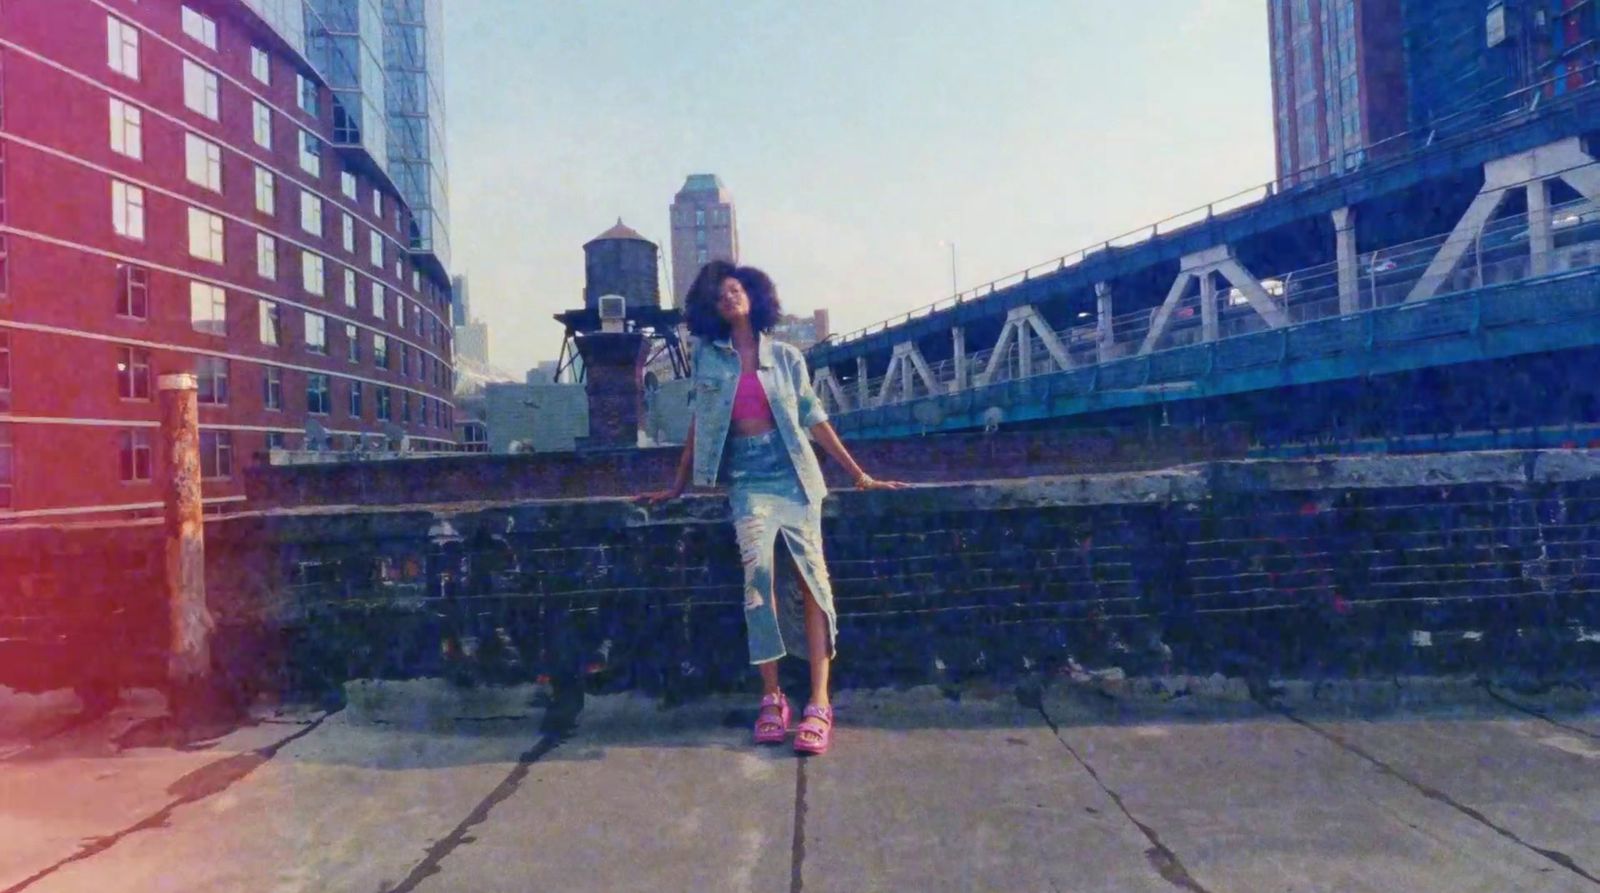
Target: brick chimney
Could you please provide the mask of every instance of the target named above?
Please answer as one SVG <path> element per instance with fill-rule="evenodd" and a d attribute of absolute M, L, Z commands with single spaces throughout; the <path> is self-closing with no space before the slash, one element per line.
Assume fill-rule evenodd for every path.
<path fill-rule="evenodd" d="M 578 440 L 577 449 L 637 448 L 643 402 L 642 383 L 643 367 L 648 355 L 648 343 L 642 334 L 635 332 L 616 333 L 592 333 L 577 337 L 575 341 L 584 365 L 585 385 L 589 408 L 589 435 Z"/>

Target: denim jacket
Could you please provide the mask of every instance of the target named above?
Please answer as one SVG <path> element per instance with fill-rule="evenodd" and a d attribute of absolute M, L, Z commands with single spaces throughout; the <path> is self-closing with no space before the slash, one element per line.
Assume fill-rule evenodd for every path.
<path fill-rule="evenodd" d="M 810 382 L 803 354 L 794 346 L 763 335 L 758 336 L 758 376 L 771 406 L 775 423 L 810 504 L 819 505 L 827 492 L 818 461 L 808 439 L 809 428 L 829 418 Z M 690 402 L 695 428 L 693 451 L 693 483 L 698 486 L 714 486 L 719 480 L 726 441 L 729 434 L 734 397 L 742 370 L 740 357 L 727 338 L 698 343 L 694 351 L 692 388 Z"/>

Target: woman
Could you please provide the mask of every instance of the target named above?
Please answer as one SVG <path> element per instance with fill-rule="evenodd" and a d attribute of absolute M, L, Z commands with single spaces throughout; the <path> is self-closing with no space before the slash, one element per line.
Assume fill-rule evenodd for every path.
<path fill-rule="evenodd" d="M 837 624 L 820 535 L 821 501 L 827 492 L 815 454 L 807 442 L 807 432 L 852 476 L 856 489 L 893 489 L 905 484 L 875 480 L 861 470 L 839 440 L 809 382 L 804 357 L 794 346 L 775 341 L 769 334 L 781 314 L 774 283 L 759 270 L 714 260 L 700 270 L 684 303 L 688 326 L 695 338 L 689 434 L 672 488 L 643 497 L 655 504 L 678 497 L 690 483 L 704 487 L 725 481 L 745 575 L 744 608 L 751 662 L 758 666 L 764 691 L 754 731 L 755 743 L 783 743 L 791 720 L 791 708 L 779 685 L 777 660 L 791 653 L 810 662 L 812 696 L 795 735 L 796 752 L 822 755 L 831 745 L 833 717 L 827 689 Z"/>

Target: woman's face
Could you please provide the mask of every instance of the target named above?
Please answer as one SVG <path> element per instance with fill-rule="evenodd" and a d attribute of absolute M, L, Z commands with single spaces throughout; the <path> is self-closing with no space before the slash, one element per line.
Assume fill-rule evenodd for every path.
<path fill-rule="evenodd" d="M 750 300 L 737 278 L 729 277 L 723 280 L 719 290 L 717 308 L 720 318 L 731 325 L 742 319 L 748 318 L 750 311 Z"/>

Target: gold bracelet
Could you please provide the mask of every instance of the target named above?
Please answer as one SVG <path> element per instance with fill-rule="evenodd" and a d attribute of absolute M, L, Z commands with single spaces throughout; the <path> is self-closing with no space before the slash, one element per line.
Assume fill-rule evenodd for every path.
<path fill-rule="evenodd" d="M 863 471 L 853 482 L 853 486 L 858 488 L 866 481 L 872 480 L 871 476 Z"/>

